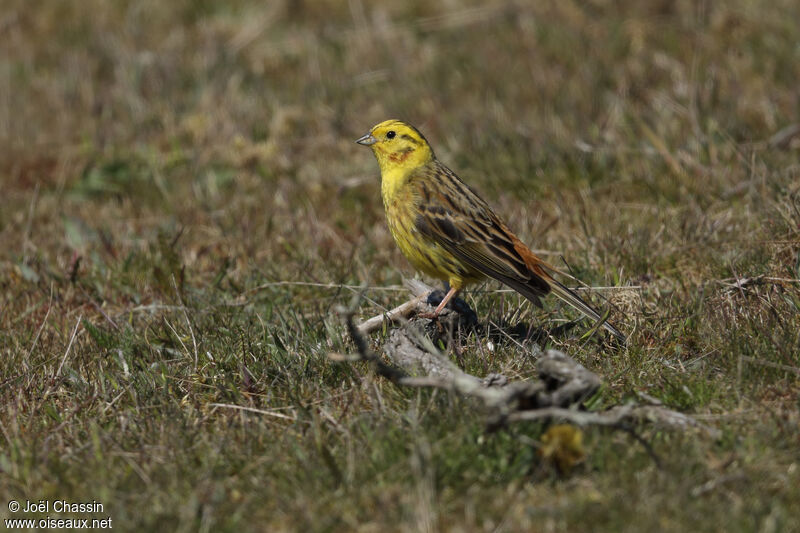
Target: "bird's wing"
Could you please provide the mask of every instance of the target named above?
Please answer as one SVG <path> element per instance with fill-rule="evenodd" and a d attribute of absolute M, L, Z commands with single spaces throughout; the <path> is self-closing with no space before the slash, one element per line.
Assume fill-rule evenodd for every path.
<path fill-rule="evenodd" d="M 539 265 L 543 263 L 523 244 L 491 210 L 487 204 L 481 199 L 449 169 L 437 161 L 411 176 L 411 184 L 418 191 L 418 214 L 415 221 L 415 228 L 425 236 L 471 267 L 510 286 L 538 304 L 538 297 L 550 292 L 549 276 Z"/>
<path fill-rule="evenodd" d="M 505 284 L 519 292 L 535 304 L 541 307 L 540 297 L 552 292 L 561 299 L 595 321 L 602 321 L 602 326 L 625 343 L 625 336 L 602 318 L 600 314 L 571 290 L 555 280 L 548 272 L 558 271 L 537 257 L 529 248 L 516 237 L 483 200 L 438 160 L 411 175 L 410 185 L 416 189 L 418 213 L 415 222 L 416 230 L 474 269 Z"/>

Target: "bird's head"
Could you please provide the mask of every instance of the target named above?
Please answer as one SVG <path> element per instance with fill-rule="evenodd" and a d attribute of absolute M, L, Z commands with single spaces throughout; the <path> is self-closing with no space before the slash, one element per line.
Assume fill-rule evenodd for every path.
<path fill-rule="evenodd" d="M 388 171 L 399 169 L 412 169 L 424 164 L 431 160 L 435 157 L 431 148 L 424 136 L 415 127 L 398 120 L 387 120 L 376 125 L 365 135 L 355 141 L 372 149 L 378 161 L 382 173 Z"/>

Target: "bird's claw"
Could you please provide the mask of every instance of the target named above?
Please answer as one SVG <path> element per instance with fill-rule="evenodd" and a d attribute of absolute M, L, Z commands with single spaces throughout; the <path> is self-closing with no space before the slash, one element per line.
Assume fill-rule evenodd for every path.
<path fill-rule="evenodd" d="M 476 312 L 470 308 L 466 301 L 456 296 L 449 301 L 446 307 L 454 311 L 470 324 L 475 324 L 478 322 Z M 425 303 L 435 308 L 440 304 L 446 293 L 438 289 L 430 292 Z M 422 318 L 426 318 L 434 320 L 439 318 L 438 314 L 431 312 L 426 312 L 416 315 Z"/>

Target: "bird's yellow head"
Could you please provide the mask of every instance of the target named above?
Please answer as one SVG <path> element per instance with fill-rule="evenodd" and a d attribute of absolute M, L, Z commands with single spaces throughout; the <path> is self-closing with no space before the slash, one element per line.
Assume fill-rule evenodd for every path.
<path fill-rule="evenodd" d="M 392 171 L 402 169 L 411 170 L 428 162 L 434 158 L 433 152 L 424 136 L 415 127 L 398 120 L 388 120 L 375 125 L 369 133 L 356 140 L 357 143 L 370 147 L 377 158 L 382 174 Z"/>

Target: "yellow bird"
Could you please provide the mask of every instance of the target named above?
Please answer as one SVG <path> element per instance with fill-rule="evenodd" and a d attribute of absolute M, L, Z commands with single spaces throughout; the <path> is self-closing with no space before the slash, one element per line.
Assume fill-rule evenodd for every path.
<path fill-rule="evenodd" d="M 540 297 L 552 293 L 585 315 L 596 321 L 601 319 L 600 314 L 572 291 L 554 279 L 549 272 L 559 272 L 555 268 L 538 258 L 508 227 L 477 194 L 452 171 L 438 160 L 426 139 L 415 127 L 398 120 L 388 120 L 378 124 L 356 142 L 371 148 L 378 162 L 381 173 L 381 191 L 390 230 L 401 250 L 414 267 L 431 276 L 448 282 L 450 289 L 432 314 L 434 318 L 462 288 L 487 276 L 503 283 L 521 294 L 541 308 Z M 602 326 L 624 342 L 626 337 L 607 321 Z"/>

